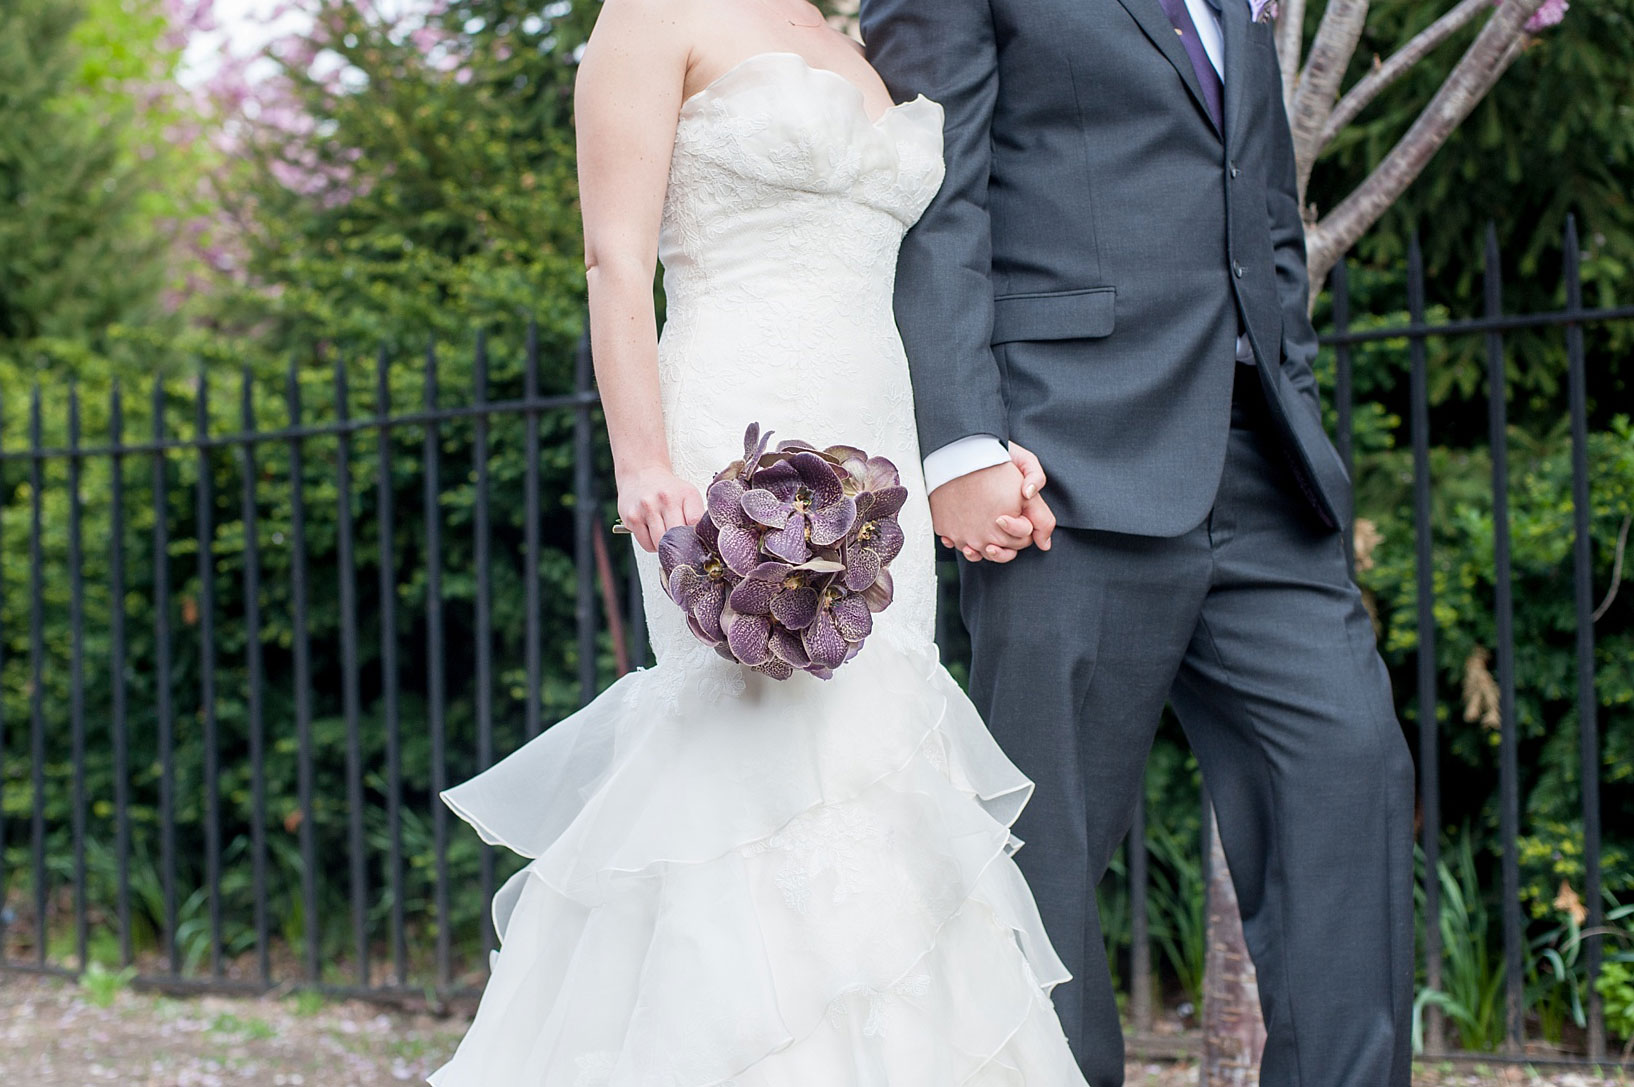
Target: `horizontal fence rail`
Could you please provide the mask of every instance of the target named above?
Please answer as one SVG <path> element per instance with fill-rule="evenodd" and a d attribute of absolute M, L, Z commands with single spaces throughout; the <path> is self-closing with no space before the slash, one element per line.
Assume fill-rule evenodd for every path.
<path fill-rule="evenodd" d="M 404 408 L 385 352 L 374 360 L 372 412 L 354 411 L 353 370 L 337 359 L 315 419 L 312 367 L 290 367 L 281 399 L 241 375 L 236 429 L 221 430 L 206 374 L 196 376 L 187 406 L 163 380 L 150 389 L 148 438 L 127 434 L 122 390 L 108 391 L 105 437 L 83 441 L 79 391 L 67 391 L 67 440 L 48 442 L 40 388 L 29 399 L 26 447 L 0 446 L 0 472 L 20 470 L 28 544 L 26 603 L 0 613 L 28 616 L 25 684 L 0 700 L 0 861 L 19 823 L 16 767 L 27 766 L 28 910 L 9 893 L 0 923 L 0 969 L 75 974 L 89 966 L 93 926 L 112 935 L 114 962 L 137 968 L 140 981 L 178 990 L 260 991 L 288 981 L 339 994 L 410 997 L 471 995 L 483 955 L 461 954 L 453 903 L 480 926 L 476 946 L 495 946 L 486 906 L 498 883 L 494 852 L 482 848 L 473 886 L 453 887 L 450 815 L 436 796 L 456 778 L 492 764 L 500 739 L 508 750 L 595 694 L 604 623 L 598 613 L 595 397 L 585 348 L 573 392 L 541 396 L 539 336 L 530 328 L 516 385 L 521 396 L 492 396 L 485 338 L 477 337 L 466 404 L 444 403 L 437 351 L 428 349 L 418 374 L 421 404 Z M 575 611 L 578 686 L 571 698 L 547 696 L 542 564 L 560 542 L 545 538 L 542 419 L 571 416 L 572 493 L 553 497 L 576 525 L 567 547 L 580 589 Z M 516 540 L 526 601 L 512 664 L 527 651 L 500 723 L 495 674 L 493 458 L 497 430 L 521 447 Z M 109 754 L 107 817 L 94 820 L 87 788 L 87 635 L 105 643 L 98 742 Z M 90 464 L 102 465 L 106 591 L 100 616 L 85 609 L 84 473 Z M 449 657 L 472 658 L 458 738 L 473 749 L 451 757 Z M 295 777 L 287 812 L 269 811 L 268 762 L 282 749 Z M 475 566 L 456 575 L 470 591 L 449 593 L 444 549 L 457 531 Z M 54 493 L 67 502 L 67 552 L 59 562 L 48 546 Z M 405 730 L 412 726 L 426 749 L 422 780 L 404 778 Z M 27 708 L 27 750 L 13 750 L 5 716 L 20 697 Z M 53 698 L 60 686 L 68 698 L 69 747 L 55 751 Z M 638 615 L 634 576 L 614 581 L 607 561 L 608 592 Z M 269 662 L 286 681 L 279 720 L 269 720 Z M 398 509 L 418 497 L 412 569 L 396 551 L 415 526 Z M 367 536 L 374 592 L 365 614 L 359 540 Z M 132 492 L 147 492 L 147 546 L 133 526 Z M 69 640 L 67 682 L 54 686 L 58 626 Z M 242 816 L 224 811 L 224 777 L 245 787 Z M 69 608 L 57 609 L 49 582 L 61 568 L 69 571 Z M 91 844 L 105 845 L 107 872 L 94 879 L 86 860 Z M 448 480 L 450 428 L 462 428 L 456 480 Z M 459 526 L 451 524 L 451 491 L 473 494 Z M 467 646 L 451 647 L 448 614 L 458 606 Z M 142 722 L 134 723 L 134 667 L 143 671 Z M 412 858 L 403 837 L 411 826 L 427 836 Z M 275 885 L 274 844 L 288 854 L 278 868 L 294 885 Z M 279 398 L 283 419 L 264 427 L 260 416 Z M 230 695 L 219 676 L 228 655 L 236 668 Z M 52 833 L 65 823 L 68 854 L 58 857 Z M 248 916 L 227 917 L 228 885 Z M 13 891 L 18 873 L 2 866 L 0 890 Z M 374 653 L 365 661 L 363 624 L 371 619 Z M 143 582 L 133 585 L 131 556 L 140 554 Z M 640 661 L 642 653 L 620 644 L 617 659 Z M 71 942 L 55 938 L 66 909 Z M 314 534 L 323 534 L 321 564 L 312 559 Z M 231 509 L 231 539 L 217 531 Z M 138 939 L 145 912 L 155 931 Z M 379 740 L 380 766 L 365 754 Z M 0 676 L 8 640 L 0 630 Z M 192 433 L 175 432 L 189 414 Z"/>
<path fill-rule="evenodd" d="M 92 416 L 77 390 L 32 389 L 23 424 L 0 415 L 0 541 L 19 558 L 0 567 L 0 968 L 77 975 L 95 960 L 132 968 L 142 983 L 183 991 L 261 992 L 282 984 L 384 999 L 468 997 L 478 989 L 495 936 L 486 903 L 517 861 L 480 845 L 437 798 L 441 791 L 535 736 L 648 655 L 638 581 L 626 549 L 611 550 L 599 484 L 607 464 L 587 343 L 552 368 L 567 391 L 544 394 L 539 331 L 500 353 L 480 334 L 465 353 L 432 346 L 413 362 L 379 354 L 290 367 L 280 382 L 242 373 L 232 407 L 212 394 L 220 374 L 152 384 L 133 409 L 114 386 Z M 1605 950 L 1589 458 L 1590 378 L 1583 331 L 1634 320 L 1634 307 L 1584 308 L 1576 226 L 1567 224 L 1562 311 L 1506 315 L 1495 234 L 1486 236 L 1481 316 L 1431 321 L 1418 243 L 1408 253 L 1404 319 L 1355 327 L 1351 268 L 1335 267 L 1330 296 L 1336 446 L 1348 470 L 1356 466 L 1357 352 L 1389 349 L 1406 361 L 1404 442 L 1410 457 L 1416 589 L 1414 669 L 1425 915 L 1441 917 L 1443 680 L 1438 676 L 1430 348 L 1472 339 L 1483 354 L 1492 493 L 1500 908 L 1504 966 L 1504 1056 L 1540 1059 L 1524 1021 L 1527 930 L 1519 891 L 1522 771 L 1517 723 L 1506 362 L 1516 333 L 1558 332 L 1566 355 L 1574 534 L 1572 553 L 1585 917 L 1581 944 L 1587 985 L 1581 1053 L 1542 1055 L 1551 1060 L 1607 1060 L 1605 1013 L 1595 987 Z M 1150 1033 L 1164 995 L 1154 984 L 1155 832 L 1142 802 L 1116 881 L 1128 905 L 1125 967 L 1134 1029 Z M 1443 987 L 1445 947 L 1433 922 L 1421 939 L 1424 988 Z M 1433 1004 L 1425 1006 L 1425 1053 L 1449 1054 L 1448 1024 Z M 947 584 L 938 634 L 950 659 L 961 655 Z"/>

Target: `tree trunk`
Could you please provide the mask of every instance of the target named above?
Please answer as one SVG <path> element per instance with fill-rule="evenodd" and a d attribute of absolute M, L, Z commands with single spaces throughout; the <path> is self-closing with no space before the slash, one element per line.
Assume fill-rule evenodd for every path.
<path fill-rule="evenodd" d="M 1203 1087 L 1253 1087 L 1259 1083 L 1259 1064 L 1266 1039 L 1255 972 L 1247 950 L 1238 905 L 1215 819 L 1209 808 L 1208 942 L 1203 997 Z"/>

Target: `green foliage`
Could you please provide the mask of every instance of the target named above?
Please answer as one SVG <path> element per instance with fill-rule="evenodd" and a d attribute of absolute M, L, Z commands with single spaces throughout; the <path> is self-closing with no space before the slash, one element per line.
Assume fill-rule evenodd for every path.
<path fill-rule="evenodd" d="M 286 62 L 290 110 L 311 124 L 259 126 L 246 158 L 241 205 L 257 225 L 247 236 L 249 288 L 240 299 L 241 320 L 262 331 L 261 342 L 277 355 L 322 343 L 349 344 L 360 350 L 420 351 L 428 340 L 467 342 L 476 328 L 516 335 L 528 320 L 539 320 L 546 354 L 557 376 L 580 326 L 584 294 L 572 136 L 565 107 L 573 29 L 518 4 L 457 4 L 442 21 L 461 30 L 428 55 L 395 25 L 383 24 L 349 3 L 325 6 L 318 33 L 326 64 L 342 64 L 343 81 Z"/>
<path fill-rule="evenodd" d="M 253 947 L 250 859 L 253 808 L 242 478 L 254 480 L 267 752 L 262 764 L 273 927 L 298 956 L 304 951 L 303 876 L 317 882 L 322 961 L 342 964 L 349 955 L 347 737 L 341 662 L 341 579 L 356 579 L 370 940 L 384 941 L 391 905 L 382 642 L 398 649 L 406 913 L 413 972 L 425 976 L 437 926 L 449 926 L 458 949 L 478 957 L 482 845 L 434 797 L 431 783 L 458 781 L 476 771 L 476 467 L 484 454 L 490 478 L 494 752 L 502 755 L 525 741 L 525 419 L 510 411 L 494 418 L 483 447 L 470 417 L 443 422 L 436 433 L 443 598 L 427 599 L 423 425 L 393 427 L 382 454 L 372 430 L 349 439 L 350 487 L 339 485 L 340 439 L 323 436 L 303 442 L 304 534 L 294 534 L 292 450 L 284 440 L 255 445 L 253 468 L 238 448 L 131 458 L 124 464 L 124 523 L 116 532 L 111 511 L 112 466 L 100 456 L 83 464 L 86 694 L 91 902 L 111 905 L 118 875 L 111 734 L 116 679 L 125 685 L 135 937 L 138 950 L 160 949 L 165 874 L 158 846 L 165 756 L 174 765 L 179 958 L 187 969 L 207 959 L 210 943 L 204 873 L 201 536 L 208 542 L 224 852 L 221 907 L 229 956 Z M 574 17 L 558 22 L 500 6 L 465 5 L 445 52 L 420 53 L 400 30 L 336 5 L 317 42 L 350 65 L 339 84 L 290 68 L 289 95 L 306 123 L 277 127 L 291 101 L 271 99 L 238 167 L 217 181 L 248 231 L 244 281 L 214 297 L 214 322 L 180 341 L 195 357 L 148 364 L 178 344 L 157 327 L 150 342 L 107 341 L 160 380 L 165 432 L 186 438 L 197 432 L 198 368 L 212 379 L 204 424 L 214 436 L 241 430 L 236 370 L 247 370 L 254 421 L 264 429 L 292 422 L 281 381 L 289 358 L 308 426 L 375 414 L 376 350 L 385 350 L 386 412 L 475 401 L 474 332 L 488 330 L 490 401 L 518 401 L 525 395 L 523 329 L 537 318 L 541 393 L 568 388 L 584 302 L 567 101 Z M 0 700 L 12 752 L 29 737 L 14 726 L 39 712 L 46 752 L 45 825 L 55 887 L 71 874 L 55 862 L 71 856 L 69 466 L 58 458 L 41 463 L 41 685 L 33 685 L 30 664 L 30 464 L 0 462 Z M 577 707 L 571 412 L 539 414 L 542 721 L 548 725 Z M 293 574 L 298 546 L 309 568 L 315 872 L 301 862 Z M 5 875 L 12 905 L 29 902 L 29 841 L 9 829 L 26 825 L 34 801 L 27 757 L 4 760 Z M 83 430 L 89 443 L 109 434 L 110 352 L 64 341 L 59 352 L 78 352 Z M 427 699 L 427 613 L 436 607 L 445 625 L 447 757 L 434 768 Z M 67 444 L 68 389 L 54 382 L 42 389 L 40 430 L 46 446 Z M 170 626 L 172 744 L 160 745 L 157 623 Z M 452 917 L 435 915 L 436 818 L 448 820 Z M 397 610 L 395 630 L 381 629 L 382 487 L 395 512 L 385 581 Z M 125 436 L 145 437 L 155 428 L 148 388 L 126 389 Z M 25 384 L 6 380 L 5 447 L 14 451 L 26 426 Z M 162 517 L 170 542 L 161 559 L 172 593 L 162 617 L 155 607 L 154 529 Z M 127 665 L 121 677 L 106 670 L 115 611 L 127 622 Z M 123 546 L 128 594 L 116 601 L 108 590 L 115 542 Z M 342 511 L 356 529 L 354 565 L 338 562 Z M 439 343 L 437 387 L 428 386 L 427 342 Z M 208 484 L 210 532 L 196 518 L 200 484 Z M 603 682 L 613 671 L 605 638 L 597 660 Z M 156 506 L 153 474 L 161 462 L 167 479 Z"/>
<path fill-rule="evenodd" d="M 1526 1004 L 1538 1018 L 1542 1037 L 1554 1044 L 1561 1044 L 1568 1023 L 1581 1031 L 1587 1024 L 1585 1005 L 1588 986 L 1584 957 L 1585 935 L 1578 916 L 1567 910 L 1557 925 L 1539 934 L 1531 942 L 1532 955 L 1526 985 Z M 1634 904 L 1622 905 L 1608 891 L 1605 895 L 1605 926 L 1598 931 L 1611 954 L 1608 962 L 1601 965 L 1601 977 L 1624 961 L 1634 961 L 1634 951 L 1628 947 L 1634 940 L 1634 932 L 1624 927 L 1634 913 Z"/>
<path fill-rule="evenodd" d="M 79 38 L 85 9 L 67 0 L 17 0 L 0 11 L 0 68 L 7 76 L 0 84 L 0 207 L 13 209 L 0 217 L 0 374 L 11 388 L 14 366 L 33 367 L 41 348 L 57 340 L 99 350 L 112 326 L 153 320 L 166 278 L 166 243 L 153 218 L 146 195 L 158 186 L 159 157 L 144 161 L 132 152 L 125 134 L 139 123 L 135 105 L 123 91 L 107 89 L 112 74 L 98 68 Z M 131 48 L 158 50 L 152 31 Z M 123 24 L 135 29 L 139 20 L 131 16 Z"/>
<path fill-rule="evenodd" d="M 1609 305 L 1628 298 L 1634 269 L 1634 205 L 1626 199 L 1634 169 L 1634 129 L 1626 105 L 1634 99 L 1634 0 L 1602 0 L 1573 6 L 1566 21 L 1538 36 L 1440 151 L 1425 172 L 1357 247 L 1361 261 L 1377 267 L 1404 261 L 1407 235 L 1416 226 L 1422 234 L 1432 301 L 1479 303 L 1481 235 L 1487 220 L 1495 221 L 1504 244 L 1504 268 L 1517 312 L 1559 302 L 1560 234 L 1566 212 L 1578 213 L 1588 251 L 1589 304 Z M 1444 45 L 1383 94 L 1338 139 L 1314 172 L 1309 197 L 1321 211 L 1333 207 L 1393 146 L 1476 33 L 1473 26 Z M 1345 85 L 1365 76 L 1377 56 L 1387 56 L 1445 10 L 1410 0 L 1378 0 L 1369 9 L 1367 26 Z M 1620 347 L 1631 342 L 1627 330 L 1619 334 Z"/>
<path fill-rule="evenodd" d="M 1437 874 L 1442 906 L 1438 922 L 1443 954 L 1441 988 L 1421 988 L 1414 1007 L 1414 1049 L 1422 1051 L 1422 1016 L 1425 1006 L 1439 1007 L 1457 1029 L 1460 1043 L 1468 1050 L 1495 1051 L 1505 1038 L 1504 961 L 1498 943 L 1498 925 L 1491 916 L 1478 874 L 1471 836 L 1465 835 L 1451 854 L 1451 862 L 1441 861 Z M 1416 891 L 1419 917 L 1424 917 L 1425 898 L 1421 880 Z"/>
<path fill-rule="evenodd" d="M 1186 999 L 1195 1007 L 1200 1006 L 1207 949 L 1206 884 L 1197 837 L 1184 838 L 1166 825 L 1159 823 L 1148 825 L 1147 843 L 1151 859 L 1149 894 L 1150 936 Z"/>
<path fill-rule="evenodd" d="M 1634 1040 L 1634 961 L 1622 960 L 1609 962 L 1603 967 L 1597 988 L 1604 1002 L 1607 1030 L 1620 1038 Z"/>
<path fill-rule="evenodd" d="M 472 335 L 488 332 L 491 400 L 523 396 L 523 328 L 537 319 L 542 392 L 568 391 L 584 303 L 571 120 L 573 61 L 599 6 L 456 0 L 431 20 L 435 43 L 337 0 L 309 41 L 279 47 L 285 70 L 250 118 L 234 118 L 235 161 L 174 133 L 195 121 L 174 99 L 142 91 L 175 72 L 156 5 L 145 0 L 16 0 L 0 16 L 0 206 L 36 209 L 0 217 L 0 425 L 8 453 L 23 444 L 29 383 L 42 372 L 42 443 L 67 444 L 68 377 L 78 379 L 85 441 L 104 440 L 115 380 L 124 379 L 126 436 L 152 434 L 151 383 L 160 385 L 167 433 L 192 434 L 200 369 L 215 389 L 204 412 L 213 435 L 238 430 L 237 371 L 250 372 L 254 419 L 269 428 L 289 422 L 282 381 L 291 359 L 308 424 L 339 420 L 334 365 L 345 373 L 350 418 L 374 414 L 375 351 L 385 349 L 388 409 L 413 412 L 426 402 L 425 346 L 439 344 L 439 404 L 468 404 L 476 395 Z M 390 909 L 381 641 L 392 641 L 401 662 L 402 845 L 413 974 L 427 977 L 437 926 L 449 925 L 464 962 L 478 961 L 480 843 L 456 825 L 448 861 L 453 915 L 435 916 L 435 771 L 448 783 L 475 771 L 475 425 L 463 418 L 439 427 L 443 600 L 427 599 L 422 424 L 394 427 L 381 465 L 372 430 L 352 439 L 350 489 L 338 485 L 339 441 L 314 437 L 304 447 L 305 536 L 294 537 L 290 447 L 280 440 L 254 447 L 267 737 L 264 779 L 274 929 L 291 951 L 304 952 L 292 579 L 297 545 L 309 562 L 313 783 L 322 959 L 342 964 L 348 954 L 346 723 L 340 665 L 340 578 L 357 577 L 370 938 L 382 942 Z M 250 947 L 252 804 L 240 451 L 166 455 L 167 490 L 154 501 L 152 456 L 127 459 L 122 530 L 111 519 L 112 466 L 101 457 L 83 463 L 90 891 L 96 909 L 113 902 L 117 877 L 110 733 L 116 680 L 126 684 L 134 935 L 139 951 L 159 948 L 164 905 L 153 530 L 166 525 L 172 643 L 180 953 L 185 964 L 208 957 L 199 686 L 203 661 L 196 491 L 208 482 L 225 852 L 222 903 L 229 954 Z M 1360 325 L 1403 321 L 1400 264 L 1410 223 L 1424 231 L 1433 321 L 1478 311 L 1480 224 L 1498 220 L 1510 311 L 1560 306 L 1560 216 L 1579 214 L 1590 304 L 1627 301 L 1634 256 L 1631 0 L 1582 7 L 1530 50 L 1359 251 L 1352 279 Z M 1528 996 L 1547 1033 L 1574 1019 L 1584 982 L 1551 900 L 1561 880 L 1582 885 L 1563 336 L 1552 330 L 1507 339 L 1525 899 L 1535 923 Z M 1492 885 L 1496 774 L 1493 731 L 1462 713 L 1470 662 L 1494 648 L 1491 504 L 1480 337 L 1429 343 L 1443 824 L 1471 827 L 1441 882 L 1463 913 L 1439 921 L 1462 957 L 1440 1000 L 1459 1004 L 1467 1044 L 1490 1040 L 1495 954 L 1480 887 Z M 54 887 L 71 875 L 68 464 L 55 458 L 41 466 L 43 679 L 36 688 L 29 665 L 31 465 L 0 461 L 0 701 L 9 756 L 21 750 L 37 707 L 46 751 L 45 826 Z M 1391 340 L 1355 350 L 1358 508 L 1383 536 L 1361 573 L 1409 728 L 1417 647 L 1404 342 Z M 1153 870 L 1152 928 L 1168 979 L 1195 1000 L 1204 949 L 1196 768 L 1170 723 L 1153 753 L 1148 802 Z M 523 420 L 511 414 L 491 426 L 496 752 L 524 742 Z M 1633 341 L 1630 323 L 1589 328 L 1595 599 L 1609 591 L 1617 531 L 1634 505 L 1634 430 L 1626 419 Z M 540 416 L 544 722 L 576 706 L 570 414 Z M 1596 626 L 1608 890 L 1634 886 L 1634 604 L 1625 588 Z M 1311 199 L 1327 207 L 1377 161 L 1433 87 L 1432 62 L 1374 105 L 1317 170 Z M 177 224 L 199 214 L 203 172 L 238 234 L 237 274 L 168 315 L 161 292 L 199 271 L 176 247 Z M 28 901 L 28 759 L 4 759 L 4 899 Z M 440 608 L 447 628 L 448 765 L 433 768 L 424 666 L 430 608 Z M 1361 67 L 1432 17 L 1423 4 L 1379 0 L 1357 63 Z M 1128 942 L 1128 903 L 1116 879 L 1102 890 L 1114 963 Z M 106 670 L 115 611 L 127 619 L 128 665 L 122 677 Z M 385 541 L 397 629 L 381 631 L 380 566 Z M 108 576 L 115 542 L 124 545 L 128 594 L 115 601 Z M 353 569 L 338 563 L 342 509 L 357 527 Z M 381 536 L 380 470 L 396 523 Z"/>
<path fill-rule="evenodd" d="M 119 993 L 127 989 L 138 973 L 133 966 L 116 971 L 111 970 L 94 961 L 80 976 L 79 983 L 87 1001 L 97 1008 L 111 1008 Z"/>

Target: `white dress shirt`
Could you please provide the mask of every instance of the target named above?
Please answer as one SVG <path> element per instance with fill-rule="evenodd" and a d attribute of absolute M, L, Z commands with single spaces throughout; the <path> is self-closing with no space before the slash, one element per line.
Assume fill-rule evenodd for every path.
<path fill-rule="evenodd" d="M 956 478 L 1010 461 L 1010 456 L 1004 445 L 992 434 L 976 434 L 957 440 L 926 455 L 923 464 L 927 493 Z M 1206 55 L 1223 80 L 1223 39 L 1218 13 L 1208 0 L 1185 0 Z M 1252 351 L 1244 336 L 1238 336 L 1236 353 L 1239 361 L 1253 361 Z"/>

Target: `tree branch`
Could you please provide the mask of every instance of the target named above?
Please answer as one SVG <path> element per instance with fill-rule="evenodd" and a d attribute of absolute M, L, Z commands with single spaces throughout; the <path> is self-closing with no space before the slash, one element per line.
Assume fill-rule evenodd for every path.
<path fill-rule="evenodd" d="M 1634 525 L 1634 513 L 1625 518 L 1619 531 L 1610 585 L 1604 598 L 1592 615 L 1592 621 L 1598 622 L 1609 609 L 1616 598 L 1622 579 L 1624 557 L 1628 542 L 1631 525 Z"/>
<path fill-rule="evenodd" d="M 1480 14 L 1492 6 L 1491 0 L 1463 0 L 1457 5 L 1418 34 L 1344 94 L 1329 116 L 1319 142 L 1319 153 L 1381 93 L 1422 59 Z"/>
<path fill-rule="evenodd" d="M 1308 271 L 1312 283 L 1321 283 L 1335 262 L 1388 208 L 1419 175 L 1453 130 L 1464 120 L 1523 50 L 1525 22 L 1541 7 L 1545 0 L 1504 0 L 1410 128 L 1372 172 L 1349 196 L 1307 232 Z"/>
<path fill-rule="evenodd" d="M 1368 0 L 1329 0 L 1295 91 L 1289 117 L 1296 157 L 1299 198 L 1302 206 L 1310 174 L 1320 149 L 1319 139 L 1337 99 L 1341 81 L 1360 40 L 1369 7 Z"/>
<path fill-rule="evenodd" d="M 1306 0 L 1281 0 L 1277 17 L 1275 40 L 1278 60 L 1283 82 L 1283 100 L 1286 111 L 1291 115 L 1295 90 L 1297 86 L 1302 55 Z"/>

